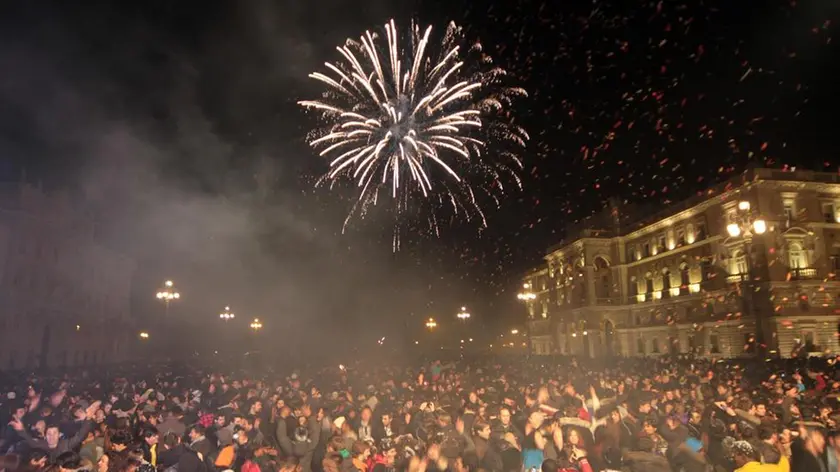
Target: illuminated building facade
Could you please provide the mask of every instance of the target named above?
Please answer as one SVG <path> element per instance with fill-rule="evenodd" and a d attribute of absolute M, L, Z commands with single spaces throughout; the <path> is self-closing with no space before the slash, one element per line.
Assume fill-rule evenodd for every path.
<path fill-rule="evenodd" d="M 572 354 L 589 357 L 659 355 L 670 353 L 693 353 L 708 357 L 732 357 L 759 352 L 782 355 L 837 351 L 840 316 L 840 281 L 835 275 L 840 269 L 840 177 L 836 174 L 756 169 L 741 177 L 708 190 L 661 213 L 628 224 L 618 207 L 608 208 L 602 220 L 592 219 L 583 228 L 567 230 L 570 239 L 547 252 L 543 264 L 524 276 L 520 296 L 526 308 L 532 353 L 539 355 Z"/>
<path fill-rule="evenodd" d="M 0 369 L 10 369 L 92 365 L 121 361 L 129 357 L 129 347 L 134 340 L 130 319 L 130 285 L 135 265 L 133 260 L 97 242 L 94 218 L 76 206 L 66 195 L 45 193 L 38 187 L 24 183 L 0 184 Z"/>

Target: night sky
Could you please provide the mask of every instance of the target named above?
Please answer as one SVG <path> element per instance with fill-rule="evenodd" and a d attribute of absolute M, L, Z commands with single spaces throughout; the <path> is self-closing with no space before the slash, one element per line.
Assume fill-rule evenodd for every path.
<path fill-rule="evenodd" d="M 135 312 L 154 309 L 146 296 L 165 275 L 178 279 L 187 298 L 182 309 L 197 318 L 229 303 L 292 330 L 313 328 L 338 335 L 374 328 L 368 338 L 419 326 L 425 316 L 452 317 L 463 303 L 487 326 L 508 327 L 523 310 L 514 303 L 518 277 L 563 236 L 563 228 L 602 209 L 610 197 L 630 204 L 673 203 L 753 165 L 840 172 L 835 134 L 840 74 L 836 57 L 840 3 L 825 0 L 748 2 L 720 1 L 587 2 L 416 0 L 412 2 L 286 1 L 259 0 L 243 2 L 146 1 L 130 5 L 90 1 L 84 9 L 64 2 L 18 2 L 0 15 L 0 166 L 4 181 L 17 179 L 21 167 L 51 188 L 73 189 L 95 202 L 108 243 L 136 256 L 140 267 L 135 278 Z M 533 139 L 524 157 L 523 192 L 509 194 L 498 210 L 487 210 L 488 228 L 457 221 L 444 226 L 439 239 L 404 234 L 400 252 L 391 252 L 392 220 L 371 218 L 340 235 L 349 195 L 311 188 L 326 166 L 303 142 L 314 121 L 294 103 L 320 90 L 306 75 L 337 56 L 334 47 L 368 29 L 380 28 L 391 16 L 403 23 L 413 18 L 441 29 L 453 19 L 531 94 L 514 111 Z"/>

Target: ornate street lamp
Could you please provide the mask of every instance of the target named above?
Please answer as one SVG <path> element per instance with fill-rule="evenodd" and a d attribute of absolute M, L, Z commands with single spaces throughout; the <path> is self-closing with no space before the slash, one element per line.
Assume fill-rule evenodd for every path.
<path fill-rule="evenodd" d="M 462 322 L 464 322 L 467 320 L 471 317 L 470 313 L 466 311 L 466 307 L 461 307 L 461 311 L 457 314 L 458 319 Z"/>
<path fill-rule="evenodd" d="M 425 325 L 430 331 L 434 330 L 437 326 L 437 324 L 433 318 L 429 318 Z"/>
<path fill-rule="evenodd" d="M 235 314 L 231 311 L 229 306 L 226 306 L 224 312 L 220 313 L 219 315 L 220 319 L 221 319 L 227 323 L 229 321 L 234 319 L 235 318 Z"/>
<path fill-rule="evenodd" d="M 758 350 L 757 354 L 764 356 L 767 352 L 775 353 L 775 347 L 769 344 L 772 340 L 773 335 L 768 326 L 767 312 L 759 307 L 755 307 L 755 297 L 768 295 L 764 291 L 758 292 L 755 287 L 756 279 L 765 279 L 759 274 L 754 274 L 754 266 L 752 258 L 753 235 L 763 235 L 767 230 L 767 224 L 765 220 L 760 218 L 757 213 L 752 210 L 752 206 L 749 201 L 743 200 L 738 202 L 737 209 L 734 215 L 734 220 L 727 224 L 726 229 L 730 239 L 740 242 L 743 247 L 743 257 L 746 273 L 740 274 L 742 286 L 741 293 L 742 311 L 743 315 L 753 315 L 756 327 L 756 335 L 755 340 Z"/>
<path fill-rule="evenodd" d="M 262 329 L 263 325 L 258 318 L 255 318 L 253 322 L 250 324 L 250 328 L 254 330 L 255 333 Z"/>
<path fill-rule="evenodd" d="M 531 283 L 523 283 L 523 292 L 517 293 L 517 299 L 521 301 L 528 307 L 530 303 L 534 302 L 537 297 L 535 293 L 531 291 Z M 531 346 L 530 343 L 530 335 L 529 338 L 527 351 L 530 357 Z M 530 326 L 528 321 L 526 319 L 526 327 L 530 332 Z M 529 313 L 530 316 L 530 310 Z"/>
<path fill-rule="evenodd" d="M 174 283 L 170 280 L 166 280 L 163 288 L 158 291 L 156 295 L 156 298 L 164 303 L 165 307 L 165 314 L 168 318 L 169 307 L 170 303 L 181 298 L 181 296 L 179 292 L 175 290 Z"/>
<path fill-rule="evenodd" d="M 536 299 L 536 294 L 531 291 L 531 285 L 528 283 L 524 283 L 523 286 L 524 291 L 517 294 L 517 299 L 521 301 L 527 302 L 532 301 Z"/>

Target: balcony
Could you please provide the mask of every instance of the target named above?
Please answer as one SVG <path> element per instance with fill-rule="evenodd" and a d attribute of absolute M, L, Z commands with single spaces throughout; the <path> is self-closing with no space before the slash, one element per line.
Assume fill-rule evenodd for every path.
<path fill-rule="evenodd" d="M 729 284 L 739 283 L 748 280 L 748 275 L 746 274 L 731 274 L 726 277 L 726 282 Z"/>
<path fill-rule="evenodd" d="M 790 280 L 810 280 L 818 278 L 818 274 L 816 268 L 795 268 L 790 270 Z"/>
<path fill-rule="evenodd" d="M 623 304 L 620 297 L 614 297 L 598 296 L 596 299 L 596 305 L 600 306 L 619 305 Z"/>

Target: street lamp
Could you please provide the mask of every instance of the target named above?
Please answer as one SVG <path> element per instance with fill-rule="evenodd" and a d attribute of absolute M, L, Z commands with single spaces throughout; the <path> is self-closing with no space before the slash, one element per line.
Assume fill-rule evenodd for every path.
<path fill-rule="evenodd" d="M 765 311 L 760 306 L 756 309 L 753 297 L 757 296 L 756 292 L 754 268 L 752 258 L 752 239 L 754 235 L 763 235 L 767 230 L 767 223 L 754 212 L 749 201 L 743 200 L 738 202 L 737 211 L 734 215 L 734 219 L 725 227 L 730 239 L 742 238 L 739 240 L 743 246 L 743 256 L 745 273 L 740 275 L 743 286 L 741 291 L 742 311 L 744 315 L 752 314 L 755 320 L 756 328 L 756 336 L 755 340 L 760 354 L 775 350 L 767 344 L 773 335 L 768 331 L 768 324 Z M 760 296 L 766 296 L 765 290 L 761 290 Z M 765 282 L 766 277 L 760 276 L 758 278 Z"/>
<path fill-rule="evenodd" d="M 524 291 L 517 294 L 517 299 L 521 301 L 526 301 L 524 302 L 532 301 L 536 299 L 536 294 L 531 291 L 531 284 L 526 282 L 523 286 Z"/>
<path fill-rule="evenodd" d="M 531 289 L 532 289 L 531 283 L 523 283 L 523 291 L 517 294 L 517 299 L 525 304 L 529 309 L 528 316 L 531 313 L 529 304 L 536 300 L 537 296 Z M 526 319 L 526 327 L 530 332 L 530 324 Z M 530 341 L 528 344 L 528 353 L 530 356 Z"/>
<path fill-rule="evenodd" d="M 144 331 L 143 331 L 139 333 L 139 337 L 143 340 L 145 340 L 149 339 L 149 333 Z"/>
<path fill-rule="evenodd" d="M 255 318 L 253 322 L 250 324 L 250 328 L 254 330 L 255 333 L 259 331 L 263 326 L 259 319 Z"/>
<path fill-rule="evenodd" d="M 235 314 L 234 313 L 230 311 L 230 307 L 226 305 L 224 312 L 220 313 L 219 316 L 223 321 L 227 322 L 235 318 Z"/>
<path fill-rule="evenodd" d="M 471 316 L 469 312 L 467 312 L 465 307 L 461 307 L 461 311 L 457 314 L 458 319 L 462 322 L 464 322 L 470 318 Z"/>
<path fill-rule="evenodd" d="M 437 327 L 437 324 L 433 318 L 429 318 L 425 325 L 430 331 Z"/>
<path fill-rule="evenodd" d="M 170 302 L 180 299 L 180 293 L 176 291 L 174 287 L 174 283 L 170 280 L 166 280 L 163 288 L 158 291 L 156 295 L 156 298 L 164 303 L 165 307 L 165 315 L 169 316 L 168 315 L 169 307 Z"/>
<path fill-rule="evenodd" d="M 511 332 L 512 335 L 516 335 L 519 334 L 519 330 L 517 329 L 512 329 Z"/>

